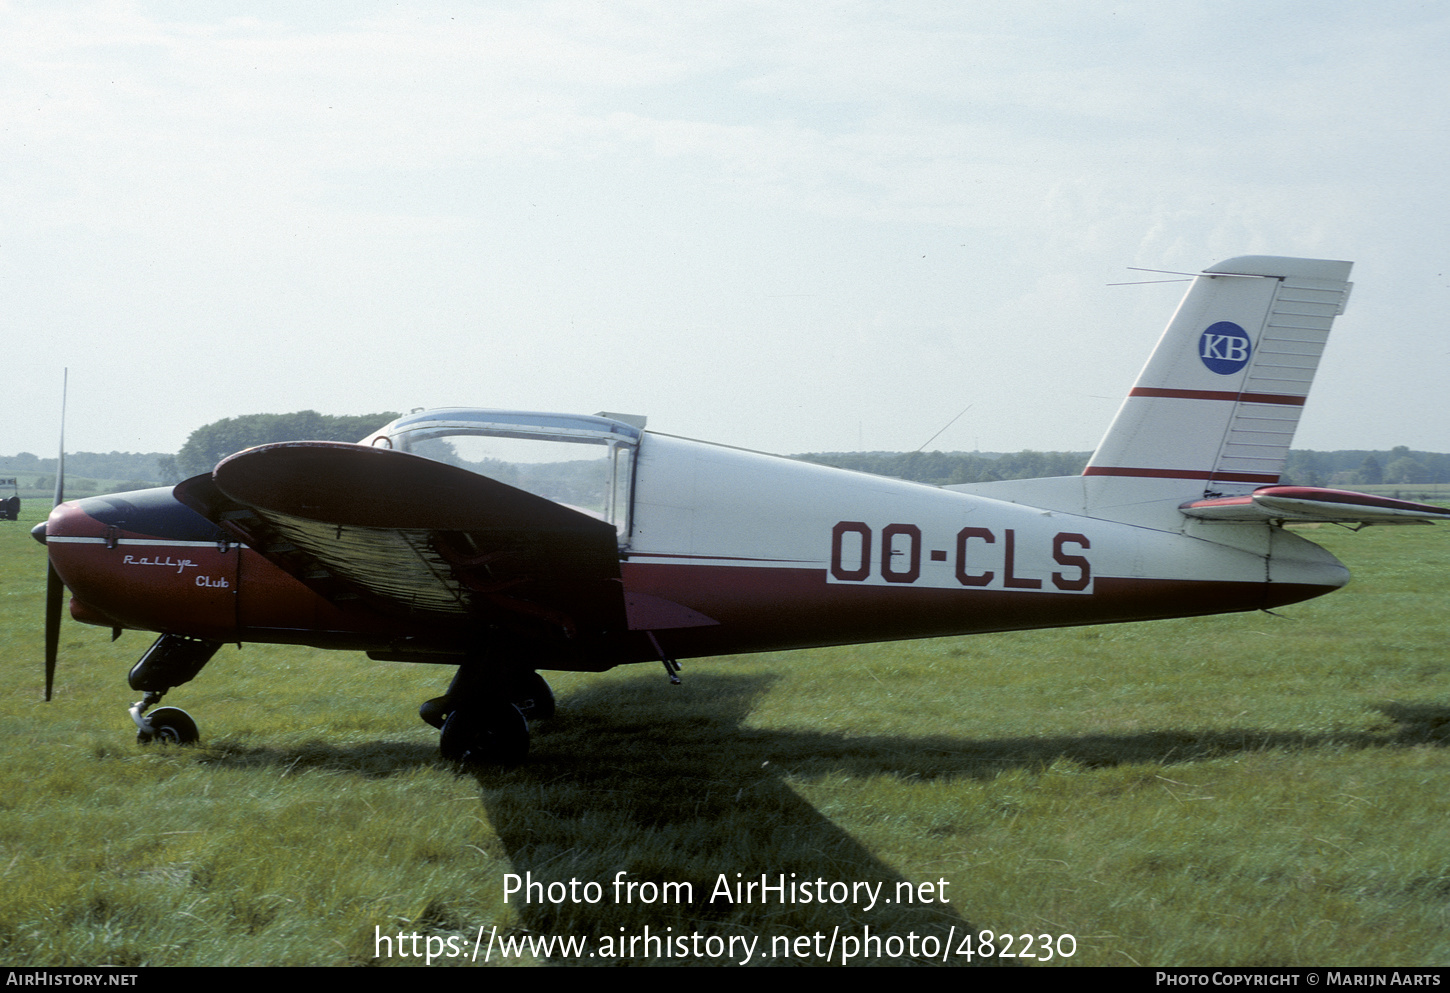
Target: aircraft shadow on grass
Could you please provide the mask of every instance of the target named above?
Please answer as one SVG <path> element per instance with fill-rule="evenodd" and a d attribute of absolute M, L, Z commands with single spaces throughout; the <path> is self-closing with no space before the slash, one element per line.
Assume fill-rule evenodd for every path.
<path fill-rule="evenodd" d="M 898 886 L 936 882 L 936 877 L 907 879 L 795 792 L 787 779 L 888 776 L 921 781 L 958 778 L 988 779 L 1014 769 L 1042 769 L 1061 759 L 1098 768 L 1127 764 L 1186 764 L 1255 750 L 1450 745 L 1450 706 L 1386 702 L 1376 708 L 1399 725 L 1393 731 L 1305 733 L 1247 728 L 985 739 L 962 736 L 865 736 L 748 726 L 747 718 L 774 681 L 771 676 L 695 673 L 682 688 L 645 676 L 601 684 L 563 698 L 558 716 L 541 723 L 529 762 L 513 769 L 468 769 L 514 874 L 561 895 L 571 884 L 599 883 L 598 900 L 590 904 L 576 886 L 573 899 L 513 899 L 524 932 L 587 937 L 593 949 L 605 937 L 716 935 L 761 936 L 757 949 L 769 949 L 771 939 L 838 935 L 958 938 L 975 929 L 958 905 L 939 901 L 897 902 Z M 316 742 L 302 750 L 244 749 L 216 757 L 224 765 L 342 766 L 360 775 L 383 776 L 438 761 L 431 747 L 396 743 L 343 747 Z M 802 902 L 799 889 L 741 895 L 736 884 L 762 881 L 772 884 L 864 883 L 879 887 L 873 907 L 863 891 L 838 902 Z M 661 945 L 636 946 L 634 960 Z M 633 893 L 613 888 L 618 872 Z M 947 964 L 968 964 L 962 956 L 947 955 Z M 731 891 L 728 899 L 718 889 L 722 878 Z"/>

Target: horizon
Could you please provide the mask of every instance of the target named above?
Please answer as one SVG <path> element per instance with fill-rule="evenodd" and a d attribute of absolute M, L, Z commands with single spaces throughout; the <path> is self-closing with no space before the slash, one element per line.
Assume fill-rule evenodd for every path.
<path fill-rule="evenodd" d="M 928 454 L 998 456 L 1034 452 L 1045 454 L 1091 455 L 1096 449 L 1038 448 L 1014 449 L 922 449 L 900 450 L 879 449 L 867 450 L 823 450 L 786 453 L 761 453 L 787 458 L 815 455 L 887 455 Z M 1450 456 L 1450 452 L 1442 452 L 1412 448 L 1403 444 L 1388 447 L 1368 448 L 1340 448 L 1328 449 L 1291 446 L 1290 453 L 1314 452 L 1328 454 L 1344 453 L 1389 454 L 1403 447 L 1413 454 L 1443 456 Z M 124 451 L 66 450 L 65 456 L 87 455 L 106 456 L 112 455 L 142 457 L 153 456 L 175 456 L 179 452 L 145 451 Z M 56 457 L 25 450 L 10 454 L 0 454 L 0 461 L 12 460 L 28 454 L 40 461 L 55 461 Z M 710 443 L 709 439 L 693 439 Z"/>

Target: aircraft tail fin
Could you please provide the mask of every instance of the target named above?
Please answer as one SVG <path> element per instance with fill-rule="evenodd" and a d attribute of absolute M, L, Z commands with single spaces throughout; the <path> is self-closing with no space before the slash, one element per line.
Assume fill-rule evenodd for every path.
<path fill-rule="evenodd" d="M 1350 288 L 1350 262 L 1247 255 L 1218 263 L 1198 275 L 1085 470 L 1083 475 L 1166 481 L 1150 488 L 1158 490 L 1172 480 L 1184 499 L 1235 496 L 1277 483 L 1334 318 L 1343 312 Z"/>

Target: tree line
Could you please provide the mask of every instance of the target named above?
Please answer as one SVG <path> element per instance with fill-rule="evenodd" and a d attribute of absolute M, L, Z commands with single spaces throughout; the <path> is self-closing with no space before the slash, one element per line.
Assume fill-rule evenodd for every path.
<path fill-rule="evenodd" d="M 918 451 L 909 453 L 887 452 L 839 452 L 802 454 L 794 457 L 810 462 L 941 486 L 1009 479 L 1075 475 L 1082 473 L 1091 452 L 1044 452 L 1024 450 L 1016 453 Z"/>
<path fill-rule="evenodd" d="M 1085 468 L 1091 452 L 1043 452 L 1026 450 L 1014 453 L 969 452 L 850 452 L 812 453 L 795 456 L 806 461 L 938 485 L 985 482 L 1008 479 L 1077 475 Z M 1347 450 L 1331 451 L 1291 450 L 1281 479 L 1285 484 L 1335 487 L 1384 484 L 1409 485 L 1450 482 L 1450 454 L 1413 451 L 1402 445 L 1387 451 Z"/>
<path fill-rule="evenodd" d="M 276 442 L 306 440 L 355 442 L 400 416 L 396 411 L 361 415 L 326 415 L 307 410 L 288 414 L 256 414 L 227 418 L 204 425 L 192 432 L 168 468 L 176 477 L 176 481 L 210 471 L 222 459 L 243 449 Z"/>
<path fill-rule="evenodd" d="M 99 479 L 131 479 L 160 480 L 158 460 L 170 457 L 164 453 L 134 453 L 113 451 L 108 453 L 77 452 L 66 454 L 66 469 L 68 474 Z M 14 456 L 0 456 L 0 474 L 13 475 L 24 473 L 53 474 L 57 463 L 55 458 L 41 458 L 30 452 L 22 452 Z"/>
<path fill-rule="evenodd" d="M 286 414 L 252 414 L 218 420 L 195 429 L 177 453 L 67 453 L 66 474 L 89 478 L 169 484 L 209 471 L 226 456 L 256 445 L 295 440 L 356 441 L 399 416 L 394 411 L 360 415 L 326 415 L 310 410 Z M 1091 453 L 1023 450 L 1015 453 L 977 452 L 827 452 L 800 454 L 794 457 L 817 463 L 938 485 L 1081 474 Z M 1286 483 L 1317 486 L 1450 483 L 1450 454 L 1410 450 L 1406 445 L 1387 450 L 1291 451 L 1282 477 Z M 0 456 L 0 473 L 12 475 L 25 473 L 54 474 L 57 460 L 23 452 L 13 456 Z"/>
<path fill-rule="evenodd" d="M 317 440 L 354 442 L 401 415 L 395 412 L 354 415 L 326 415 L 310 410 L 286 414 L 253 414 L 218 420 L 194 429 L 178 453 L 66 453 L 66 475 L 97 479 L 126 480 L 141 484 L 174 484 L 193 475 L 209 472 L 221 459 L 242 449 L 280 441 Z M 0 473 L 11 475 L 33 472 L 52 475 L 36 484 L 39 488 L 52 487 L 57 460 L 25 452 L 12 456 L 0 456 Z"/>

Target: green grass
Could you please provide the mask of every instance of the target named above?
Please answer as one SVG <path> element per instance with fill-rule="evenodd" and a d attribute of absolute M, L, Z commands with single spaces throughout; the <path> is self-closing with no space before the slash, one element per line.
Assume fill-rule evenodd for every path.
<path fill-rule="evenodd" d="M 446 687 L 449 669 L 370 662 L 360 655 L 268 646 L 225 648 L 197 678 L 165 699 L 197 716 L 205 743 L 196 749 L 136 746 L 124 676 L 149 640 L 65 622 L 56 700 L 41 702 L 43 550 L 25 533 L 40 511 L 0 526 L 0 726 L 7 744 L 0 772 L 0 961 L 20 964 L 334 965 L 378 962 L 375 931 L 457 939 L 468 950 L 479 927 L 511 936 L 585 936 L 595 942 L 651 933 L 794 939 L 816 935 L 947 936 L 949 929 L 1076 937 L 1075 965 L 1444 965 L 1450 961 L 1450 836 L 1445 785 L 1450 743 L 1450 531 L 1443 528 L 1306 529 L 1352 567 L 1356 581 L 1332 596 L 1266 613 L 690 661 L 677 688 L 655 667 L 551 676 L 561 714 L 537 726 L 530 763 L 512 770 L 462 774 L 436 757 L 436 734 L 414 716 L 417 703 Z M 761 877 L 878 883 L 946 883 L 947 904 L 733 904 L 708 898 L 715 881 Z M 600 904 L 503 901 L 505 874 L 604 884 Z M 689 903 L 615 903 L 609 885 L 620 870 L 633 882 L 692 882 Z"/>
<path fill-rule="evenodd" d="M 23 511 L 28 516 L 37 514 L 36 520 L 48 513 L 54 497 L 53 473 L 49 474 L 28 471 L 19 473 L 10 472 L 18 479 L 18 488 L 14 490 L 7 488 L 0 494 L 0 498 L 18 495 L 23 501 Z M 82 477 L 66 474 L 65 499 L 81 499 L 89 496 L 123 492 L 160 486 L 160 482 L 141 479 L 103 478 Z M 33 484 L 46 479 L 51 481 L 49 485 L 38 486 Z"/>
<path fill-rule="evenodd" d="M 1450 483 L 1439 482 L 1433 483 L 1356 484 L 1342 488 L 1410 501 L 1444 505 L 1450 498 Z"/>

